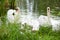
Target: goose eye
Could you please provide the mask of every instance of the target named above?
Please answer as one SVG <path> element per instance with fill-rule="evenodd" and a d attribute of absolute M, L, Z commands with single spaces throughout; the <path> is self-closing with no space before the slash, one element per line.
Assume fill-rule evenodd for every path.
<path fill-rule="evenodd" d="M 12 15 L 14 16 L 16 14 L 13 13 Z"/>
<path fill-rule="evenodd" d="M 49 9 L 48 8 L 48 10 L 49 10 Z"/>

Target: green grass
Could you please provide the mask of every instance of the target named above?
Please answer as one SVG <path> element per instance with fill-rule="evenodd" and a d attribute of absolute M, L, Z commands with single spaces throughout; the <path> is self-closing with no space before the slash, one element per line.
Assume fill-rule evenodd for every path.
<path fill-rule="evenodd" d="M 24 26 L 23 24 L 24 28 L 25 29 L 21 29 L 21 25 L 19 24 L 9 24 L 11 23 L 7 24 L 9 25 L 3 24 L 2 25 L 0 28 L 0 40 L 60 40 L 60 32 L 58 31 L 52 31 L 50 27 L 42 27 L 38 30 L 40 31 L 32 31 L 30 26 L 25 24 Z"/>

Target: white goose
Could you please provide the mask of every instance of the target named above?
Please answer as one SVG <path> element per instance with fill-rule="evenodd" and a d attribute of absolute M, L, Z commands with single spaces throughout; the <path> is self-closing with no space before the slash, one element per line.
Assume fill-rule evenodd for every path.
<path fill-rule="evenodd" d="M 20 11 L 18 7 L 17 8 L 16 10 L 10 9 L 7 11 L 7 18 L 8 22 L 12 23 L 20 21 L 19 20 L 20 16 L 20 12 L 18 11 Z"/>
<path fill-rule="evenodd" d="M 40 25 L 52 25 L 52 30 L 54 31 L 59 29 L 59 26 L 60 22 L 56 20 L 54 20 L 54 19 L 50 17 L 50 7 L 47 7 L 47 16 L 42 15 L 40 16 L 39 17 L 39 21 Z"/>

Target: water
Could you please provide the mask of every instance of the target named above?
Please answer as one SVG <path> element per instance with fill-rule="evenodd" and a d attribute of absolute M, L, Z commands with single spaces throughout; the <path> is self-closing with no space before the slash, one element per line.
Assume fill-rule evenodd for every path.
<path fill-rule="evenodd" d="M 16 0 L 16 3 L 18 7 L 20 7 L 21 12 L 23 15 L 23 12 L 28 12 L 26 13 L 32 15 L 34 6 L 34 0 Z"/>
<path fill-rule="evenodd" d="M 33 10 L 34 0 L 31 1 L 31 2 L 28 0 L 26 0 L 27 6 L 27 12 L 31 12 L 32 14 Z"/>

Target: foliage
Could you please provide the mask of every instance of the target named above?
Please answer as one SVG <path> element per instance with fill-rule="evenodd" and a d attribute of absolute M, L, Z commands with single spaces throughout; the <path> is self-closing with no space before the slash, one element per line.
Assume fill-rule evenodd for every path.
<path fill-rule="evenodd" d="M 60 32 L 59 31 L 55 32 L 50 29 L 52 28 L 46 27 L 41 27 L 39 31 L 33 31 L 27 27 L 31 27 L 25 24 L 24 28 L 25 27 L 24 29 L 21 29 L 21 24 L 11 24 L 9 23 L 8 25 L 2 24 L 2 26 L 0 28 L 0 40 L 60 40 Z"/>
<path fill-rule="evenodd" d="M 7 14 L 7 10 L 10 8 L 15 9 L 13 8 L 17 5 L 15 5 L 15 0 L 0 0 L 0 16 L 5 16 Z"/>

